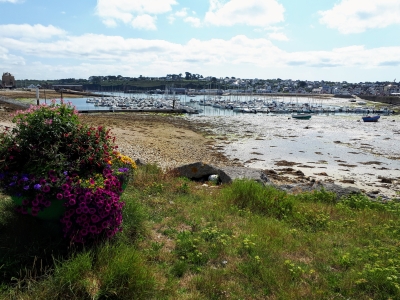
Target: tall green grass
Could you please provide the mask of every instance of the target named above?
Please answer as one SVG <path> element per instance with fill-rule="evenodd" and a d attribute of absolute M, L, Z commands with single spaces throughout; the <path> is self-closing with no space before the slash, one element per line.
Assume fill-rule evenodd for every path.
<path fill-rule="evenodd" d="M 248 180 L 238 180 L 228 185 L 216 186 L 211 183 L 207 186 L 164 172 L 154 164 L 139 167 L 134 180 L 124 194 L 124 230 L 111 241 L 80 247 L 66 246 L 55 228 L 31 218 L 15 214 L 7 196 L 0 198 L 0 299 L 384 299 L 400 299 L 400 204 L 394 201 L 372 201 L 362 194 L 350 195 L 338 200 L 335 194 L 322 190 L 294 195 Z"/>

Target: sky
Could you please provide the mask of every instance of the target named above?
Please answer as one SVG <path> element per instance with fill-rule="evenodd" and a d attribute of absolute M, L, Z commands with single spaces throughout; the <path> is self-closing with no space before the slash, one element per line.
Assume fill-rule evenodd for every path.
<path fill-rule="evenodd" d="M 159 77 L 188 72 L 205 76 L 268 79 L 316 80 L 358 82 L 392 81 L 400 77 L 400 0 L 96 0 L 51 0 L 0 0 L 0 72 L 10 72 L 17 79 L 47 79 L 80 78 L 87 79 L 91 76 L 108 75 Z"/>

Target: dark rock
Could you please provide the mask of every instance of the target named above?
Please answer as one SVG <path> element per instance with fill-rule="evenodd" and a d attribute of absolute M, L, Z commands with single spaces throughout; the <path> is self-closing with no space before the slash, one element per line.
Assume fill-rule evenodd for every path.
<path fill-rule="evenodd" d="M 356 182 L 352 179 L 345 179 L 340 181 L 343 183 L 346 183 L 353 184 Z"/>
<path fill-rule="evenodd" d="M 201 162 L 197 162 L 195 163 L 181 166 L 174 169 L 173 172 L 177 173 L 180 176 L 186 177 L 190 179 L 197 180 L 207 180 L 210 175 L 218 175 L 219 181 L 221 183 L 230 183 L 236 179 L 243 179 L 243 178 L 255 180 L 261 183 L 266 183 L 270 181 L 267 176 L 263 173 L 261 169 L 255 169 L 243 167 L 224 167 L 218 168 L 211 165 L 205 164 Z"/>
<path fill-rule="evenodd" d="M 138 166 L 142 166 L 146 164 L 142 159 L 139 158 L 135 160 L 136 165 Z"/>
<path fill-rule="evenodd" d="M 378 179 L 380 179 L 382 183 L 392 183 L 393 179 L 381 176 L 378 176 Z"/>
<path fill-rule="evenodd" d="M 211 175 L 219 175 L 220 178 L 219 170 L 213 166 L 200 162 L 196 162 L 191 164 L 183 165 L 174 169 L 173 171 L 175 172 L 180 176 L 185 177 L 190 179 L 199 180 L 203 179 L 206 180 Z"/>

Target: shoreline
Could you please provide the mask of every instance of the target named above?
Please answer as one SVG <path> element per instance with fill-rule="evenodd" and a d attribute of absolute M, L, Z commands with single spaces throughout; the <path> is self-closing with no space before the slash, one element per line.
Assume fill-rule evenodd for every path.
<path fill-rule="evenodd" d="M 277 116 L 269 118 L 259 118 L 264 124 L 257 130 L 258 122 L 249 122 L 249 116 L 233 118 L 172 116 L 163 114 L 129 113 L 120 113 L 111 115 L 107 113 L 81 114 L 83 123 L 110 128 L 122 153 L 149 163 L 155 163 L 165 170 L 200 161 L 215 166 L 241 166 L 266 170 L 270 175 L 272 182 L 278 184 L 299 184 L 309 182 L 330 182 L 346 187 L 355 187 L 378 196 L 394 197 L 399 189 L 400 175 L 399 167 L 393 169 L 383 160 L 378 158 L 376 153 L 366 153 L 368 146 L 359 141 L 350 141 L 357 134 L 359 139 L 366 133 L 359 131 L 365 126 L 351 118 L 336 119 L 335 123 L 328 125 L 324 123 L 335 122 L 329 119 L 313 117 L 313 123 L 288 120 L 287 116 Z M 346 140 L 343 135 L 337 138 L 329 137 L 338 125 L 348 127 L 348 132 L 355 131 L 354 126 L 358 131 Z M 397 121 L 390 124 L 399 130 L 397 134 L 379 139 L 396 144 L 400 139 L 399 116 L 393 116 Z M 11 125 L 10 113 L 3 110 L 0 114 L 0 125 L 7 126 Z M 318 142 L 312 147 L 326 147 L 324 143 L 330 143 L 326 150 L 310 149 L 303 145 L 303 140 Z M 375 155 L 376 159 L 363 160 L 359 158 Z M 379 122 L 378 126 L 383 127 L 389 123 Z M 400 155 L 394 161 L 399 165 Z M 333 153 L 336 148 L 343 152 Z M 338 176 L 344 172 L 347 176 Z M 382 153 L 388 157 L 390 153 Z"/>

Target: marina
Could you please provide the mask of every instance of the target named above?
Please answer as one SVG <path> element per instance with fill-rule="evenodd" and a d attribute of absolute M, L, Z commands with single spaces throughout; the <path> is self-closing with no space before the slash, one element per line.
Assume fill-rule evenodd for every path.
<path fill-rule="evenodd" d="M 149 112 L 162 112 L 210 115 L 262 114 L 309 114 L 359 114 L 363 115 L 372 114 L 380 114 L 387 115 L 393 112 L 389 106 L 383 106 L 375 103 L 369 104 L 361 100 L 358 101 L 332 97 L 328 98 L 310 97 L 299 97 L 283 96 L 279 97 L 266 95 L 257 96 L 249 95 L 229 95 L 223 96 L 189 95 L 147 94 L 132 94 L 128 95 L 123 93 L 119 94 L 110 93 L 99 97 L 75 98 L 65 99 L 73 104 L 78 110 L 83 112 L 110 111 Z M 46 102 L 42 98 L 41 103 Z"/>

